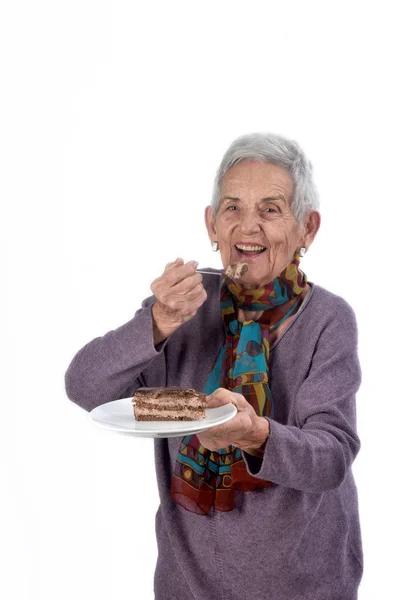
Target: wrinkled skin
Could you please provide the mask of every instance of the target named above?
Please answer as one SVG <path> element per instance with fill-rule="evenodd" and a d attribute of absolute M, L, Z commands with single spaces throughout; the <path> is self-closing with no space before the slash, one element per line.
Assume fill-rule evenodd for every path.
<path fill-rule="evenodd" d="M 291 261 L 296 251 L 302 247 L 309 248 L 320 226 L 320 216 L 318 211 L 312 211 L 300 226 L 292 212 L 290 206 L 293 190 L 293 183 L 290 175 L 286 170 L 275 165 L 250 161 L 242 161 L 227 172 L 222 181 L 220 206 L 215 218 L 211 206 L 206 207 L 206 224 L 210 240 L 218 241 L 224 270 L 230 264 L 236 262 L 247 262 L 249 269 L 238 282 L 248 288 L 261 287 L 276 278 Z M 247 261 L 234 247 L 238 241 L 266 246 L 267 250 L 254 260 Z"/>
<path fill-rule="evenodd" d="M 224 424 L 210 428 L 197 434 L 198 439 L 202 445 L 210 450 L 216 450 L 227 447 L 231 444 L 244 449 L 251 454 L 263 445 L 269 432 L 269 423 L 265 419 L 261 419 L 256 413 L 253 408 L 242 395 L 223 388 L 219 388 L 207 397 L 207 404 L 208 408 L 217 407 L 229 403 L 235 404 L 238 411 L 234 418 Z"/>
<path fill-rule="evenodd" d="M 167 264 L 162 275 L 151 283 L 151 289 L 157 300 L 152 308 L 154 344 L 158 344 L 174 333 L 182 324 L 193 318 L 199 307 L 207 300 L 207 294 L 203 286 L 201 274 L 195 272 L 198 265 L 197 261 L 190 261 L 185 264 L 181 257 L 172 262 Z"/>

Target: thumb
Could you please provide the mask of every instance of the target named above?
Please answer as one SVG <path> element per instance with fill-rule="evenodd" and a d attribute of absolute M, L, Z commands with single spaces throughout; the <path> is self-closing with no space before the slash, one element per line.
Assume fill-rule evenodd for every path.
<path fill-rule="evenodd" d="M 207 396 L 207 408 L 215 408 L 227 404 L 232 403 L 236 404 L 233 393 L 230 391 L 223 388 L 219 388 L 211 394 Z"/>

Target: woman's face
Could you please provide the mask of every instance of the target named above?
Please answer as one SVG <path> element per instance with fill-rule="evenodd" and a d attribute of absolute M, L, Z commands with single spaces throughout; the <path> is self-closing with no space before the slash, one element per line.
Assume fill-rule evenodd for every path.
<path fill-rule="evenodd" d="M 319 227 L 319 214 L 315 210 L 312 220 L 315 226 L 310 228 L 305 224 L 299 225 L 290 208 L 290 203 L 293 191 L 293 183 L 290 175 L 284 168 L 271 164 L 252 161 L 242 161 L 228 171 L 221 182 L 221 195 L 219 209 L 215 219 L 210 205 L 206 210 L 206 222 L 209 235 L 211 241 L 218 241 L 224 270 L 229 264 L 244 262 L 248 264 L 248 270 L 239 281 L 247 287 L 260 287 L 270 282 L 278 276 L 292 260 L 295 252 L 302 246 L 308 248 Z"/>

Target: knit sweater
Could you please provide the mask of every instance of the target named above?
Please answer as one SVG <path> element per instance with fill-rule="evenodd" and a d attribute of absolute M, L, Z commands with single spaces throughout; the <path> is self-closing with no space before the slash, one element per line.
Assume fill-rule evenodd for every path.
<path fill-rule="evenodd" d="M 200 515 L 186 510 L 170 498 L 171 479 L 181 438 L 154 439 L 156 472 L 160 502 L 155 518 L 158 555 L 154 578 L 155 600 L 356 600 L 363 569 L 363 559 L 356 487 L 351 467 L 361 445 L 356 431 L 355 395 L 362 379 L 357 350 L 357 325 L 353 310 L 346 300 L 309 281 L 311 288 L 292 322 L 271 347 L 269 365 L 270 384 L 275 409 L 263 458 L 259 459 L 242 452 L 248 472 L 258 478 L 272 482 L 272 486 L 249 492 L 235 491 L 235 508 L 227 513 L 212 509 L 208 515 Z M 88 411 L 103 403 L 131 396 L 138 387 L 180 386 L 202 390 L 225 338 L 219 303 L 220 277 L 203 274 L 203 282 L 208 294 L 207 300 L 194 317 L 158 346 L 154 346 L 151 308 L 156 298 L 148 297 L 130 321 L 85 345 L 74 357 L 65 375 L 66 393 L 70 399 Z"/>

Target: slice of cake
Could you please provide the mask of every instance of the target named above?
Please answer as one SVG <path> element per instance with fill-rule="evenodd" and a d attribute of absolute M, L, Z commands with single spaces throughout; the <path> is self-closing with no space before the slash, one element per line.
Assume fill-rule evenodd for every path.
<path fill-rule="evenodd" d="M 138 421 L 191 421 L 205 418 L 206 415 L 205 410 L 207 405 L 206 398 L 206 394 L 197 391 L 193 389 L 187 389 L 176 387 L 169 387 L 165 388 L 139 388 L 132 399 L 135 419 Z"/>
<path fill-rule="evenodd" d="M 226 275 L 232 279 L 238 279 L 244 275 L 248 270 L 248 265 L 245 263 L 240 263 L 240 262 L 228 266 L 225 272 Z"/>

